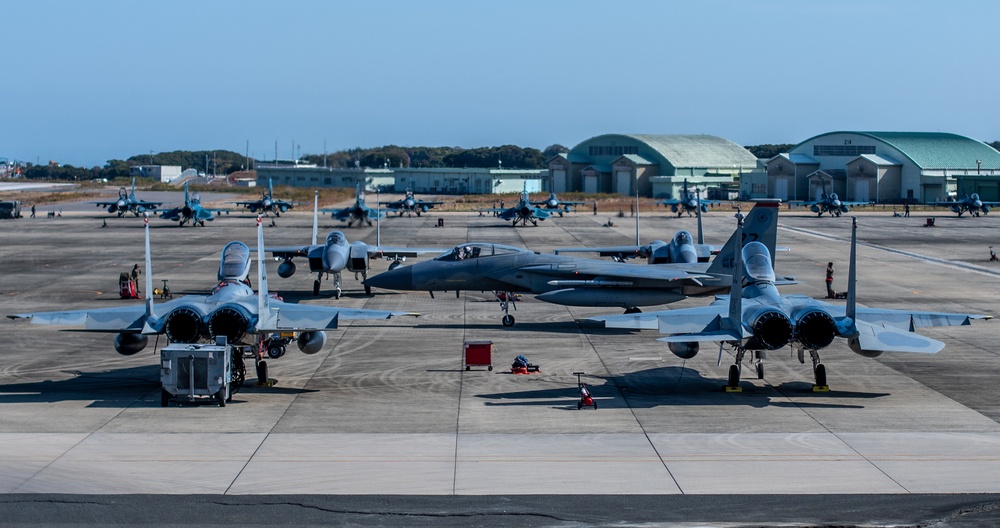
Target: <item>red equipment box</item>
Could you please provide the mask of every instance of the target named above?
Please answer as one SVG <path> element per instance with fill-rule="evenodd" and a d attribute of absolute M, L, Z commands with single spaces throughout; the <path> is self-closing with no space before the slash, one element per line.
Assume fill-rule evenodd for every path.
<path fill-rule="evenodd" d="M 493 341 L 465 341 L 464 346 L 465 366 L 466 370 L 470 370 L 472 366 L 486 366 L 490 372 L 493 370 L 492 361 Z"/>

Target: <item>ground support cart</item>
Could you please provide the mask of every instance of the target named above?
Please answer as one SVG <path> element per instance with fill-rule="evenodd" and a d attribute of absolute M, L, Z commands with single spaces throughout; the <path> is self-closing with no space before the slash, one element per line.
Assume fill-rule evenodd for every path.
<path fill-rule="evenodd" d="M 486 366 L 489 371 L 493 370 L 492 360 L 493 346 L 493 341 L 466 341 L 464 344 L 464 355 L 465 369 L 470 370 L 472 366 Z"/>
<path fill-rule="evenodd" d="M 227 401 L 231 401 L 231 385 L 233 369 L 231 347 L 227 345 L 205 344 L 174 344 L 161 349 L 161 406 L 166 407 L 171 399 L 193 402 L 200 398 L 214 398 L 220 407 L 224 407 Z"/>

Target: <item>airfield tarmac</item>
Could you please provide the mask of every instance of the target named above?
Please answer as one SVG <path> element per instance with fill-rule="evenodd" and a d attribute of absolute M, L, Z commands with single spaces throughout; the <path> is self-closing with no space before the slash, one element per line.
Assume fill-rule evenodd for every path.
<path fill-rule="evenodd" d="M 344 273 L 345 297 L 333 300 L 326 281 L 320 298 L 311 296 L 312 279 L 302 262 L 293 278 L 280 279 L 269 259 L 269 283 L 286 301 L 420 312 L 422 317 L 342 323 L 319 354 L 306 356 L 291 345 L 285 357 L 269 362 L 274 388 L 243 387 L 229 406 L 159 404 L 159 371 L 153 345 L 131 358 L 114 353 L 111 334 L 74 333 L 2 319 L 0 354 L 0 515 L 14 523 L 55 522 L 24 505 L 57 500 L 89 512 L 95 504 L 138 502 L 137 516 L 162 503 L 164 511 L 189 503 L 225 504 L 322 502 L 356 525 L 409 523 L 448 524 L 448 515 L 420 517 L 419 509 L 480 512 L 450 522 L 489 525 L 599 525 L 625 522 L 770 524 L 783 522 L 900 523 L 947 518 L 946 525 L 1000 518 L 1000 412 L 995 321 L 976 322 L 970 327 L 928 328 L 919 333 L 947 343 L 936 355 L 888 354 L 873 360 L 853 354 L 840 339 L 821 353 L 832 392 L 813 393 L 811 372 L 786 350 L 770 353 L 762 381 L 745 368 L 741 394 L 723 392 L 730 353 L 719 368 L 711 346 L 686 362 L 670 353 L 654 333 L 595 329 L 579 321 L 615 309 L 554 306 L 525 295 L 512 329 L 500 325 L 501 312 L 490 293 L 455 294 L 377 291 L 369 298 L 351 274 Z M 866 305 L 995 315 L 1000 263 L 988 262 L 988 245 L 1000 244 L 997 217 L 961 218 L 941 211 L 934 227 L 924 227 L 926 214 L 897 219 L 887 212 L 859 214 L 859 300 Z M 62 217 L 4 221 L 0 261 L 5 313 L 120 306 L 117 275 L 142 262 L 143 221 L 66 208 Z M 448 248 L 467 241 L 488 241 L 548 252 L 557 247 L 631 244 L 635 238 L 634 220 L 582 212 L 516 230 L 493 216 L 432 212 L 422 217 L 384 219 L 381 225 L 382 244 Z M 167 278 L 174 295 L 205 293 L 213 286 L 221 247 L 237 238 L 255 247 L 254 216 L 231 214 L 198 229 L 151 218 L 154 286 Z M 825 263 L 836 262 L 835 290 L 846 286 L 851 221 L 782 209 L 779 224 L 777 270 L 800 281 L 782 291 L 823 297 Z M 285 213 L 264 231 L 267 246 L 307 244 L 311 231 L 310 213 Z M 640 217 L 642 240 L 669 239 L 677 229 L 695 230 L 695 219 L 662 212 Z M 494 370 L 463 368 L 463 342 L 493 340 Z M 727 206 L 705 215 L 706 241 L 721 246 L 735 226 Z M 349 239 L 376 243 L 375 227 L 347 229 L 327 216 L 320 220 L 320 234 L 341 228 Z M 577 372 L 581 370 L 600 408 L 577 410 Z M 542 368 L 538 375 L 512 375 L 506 366 L 520 353 Z M 703 306 L 709 299 L 690 299 L 669 307 Z M 506 512 L 520 508 L 534 513 L 512 518 Z M 375 272 L 387 269 L 386 261 L 371 261 Z"/>

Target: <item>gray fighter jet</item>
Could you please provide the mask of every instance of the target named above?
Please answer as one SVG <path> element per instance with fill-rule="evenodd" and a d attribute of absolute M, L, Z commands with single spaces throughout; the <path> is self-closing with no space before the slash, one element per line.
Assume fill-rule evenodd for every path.
<path fill-rule="evenodd" d="M 763 359 L 768 351 L 790 346 L 796 351 L 800 362 L 805 362 L 804 352 L 808 351 L 812 360 L 816 390 L 828 390 L 825 366 L 820 362 L 819 351 L 832 343 L 836 337 L 846 338 L 851 350 L 864 357 L 876 357 L 887 351 L 895 352 L 935 353 L 944 348 L 944 343 L 914 333 L 915 327 L 969 325 L 972 319 L 991 319 L 985 315 L 881 309 L 856 306 L 856 235 L 857 219 L 853 221 L 848 289 L 846 306 L 835 305 L 800 295 L 780 295 L 775 287 L 775 277 L 769 250 L 756 240 L 730 250 L 736 264 L 729 296 L 721 296 L 709 306 L 634 315 L 614 315 L 590 318 L 612 328 L 658 328 L 659 332 L 670 336 L 658 340 L 667 342 L 671 352 L 685 360 L 696 356 L 701 342 L 719 342 L 719 361 L 720 365 L 724 346 L 729 345 L 735 352 L 735 363 L 729 368 L 728 387 L 737 389 L 746 352 L 752 352 L 758 378 L 764 378 Z M 742 217 L 738 215 L 737 239 L 742 229 Z"/>
<path fill-rule="evenodd" d="M 530 202 L 531 205 L 540 206 L 549 211 L 556 211 L 561 218 L 564 213 L 572 212 L 572 206 L 587 204 L 587 202 L 577 201 L 567 201 L 559 200 L 555 192 L 551 192 L 546 200 L 540 201 Z"/>
<path fill-rule="evenodd" d="M 302 246 L 291 246 L 264 248 L 278 261 L 282 261 L 277 270 L 279 276 L 287 279 L 295 273 L 296 267 L 293 261 L 295 257 L 307 258 L 310 272 L 318 273 L 313 285 L 313 295 L 319 295 L 322 277 L 333 274 L 334 278 L 335 298 L 340 298 L 342 291 L 342 273 L 345 269 L 366 279 L 369 268 L 369 259 L 384 258 L 391 261 L 390 270 L 401 264 L 406 258 L 429 253 L 443 253 L 447 248 L 412 248 L 383 246 L 379 244 L 369 245 L 361 241 L 348 242 L 346 236 L 339 230 L 329 231 L 324 244 L 318 244 L 318 214 L 317 210 L 318 196 L 317 192 L 314 204 L 314 218 L 311 244 Z M 364 284 L 366 295 L 371 295 L 371 285 Z"/>
<path fill-rule="evenodd" d="M 118 192 L 118 199 L 112 202 L 92 202 L 98 207 L 106 207 L 108 213 L 117 213 L 118 217 L 122 217 L 126 214 L 131 213 L 137 217 L 149 210 L 153 210 L 162 205 L 164 202 L 150 202 L 137 199 L 135 192 L 135 178 L 133 178 L 130 193 L 125 187 L 121 187 Z"/>
<path fill-rule="evenodd" d="M 404 213 L 410 216 L 415 213 L 419 217 L 437 205 L 441 205 L 445 202 L 437 201 L 427 201 L 415 198 L 414 194 L 411 188 L 407 188 L 404 199 L 392 202 L 388 202 L 384 204 L 385 208 L 397 212 L 401 217 Z"/>
<path fill-rule="evenodd" d="M 1000 202 L 994 202 L 982 201 L 978 193 L 973 193 L 972 195 L 968 195 L 957 201 L 945 202 L 933 202 L 929 205 L 948 207 L 960 217 L 966 212 L 971 216 L 979 217 L 981 215 L 986 215 L 990 212 L 990 208 L 1000 205 Z"/>
<path fill-rule="evenodd" d="M 827 194 L 825 188 L 825 180 L 821 180 L 822 189 L 820 199 L 815 201 L 789 201 L 789 205 L 794 205 L 809 206 L 811 211 L 821 217 L 824 212 L 828 213 L 832 217 L 834 216 L 839 217 L 843 214 L 850 211 L 850 206 L 867 205 L 872 202 L 858 202 L 842 201 L 836 193 Z"/>
<path fill-rule="evenodd" d="M 542 221 L 552 216 L 548 211 L 531 203 L 529 198 L 529 194 L 525 183 L 525 187 L 519 195 L 519 201 L 515 206 L 508 208 L 495 208 L 477 209 L 477 211 L 484 212 L 491 212 L 496 213 L 499 218 L 508 221 L 512 221 L 512 226 L 517 227 L 518 225 L 527 226 L 529 222 L 534 226 L 538 226 L 538 221 Z"/>
<path fill-rule="evenodd" d="M 539 300 L 562 305 L 581 306 L 618 306 L 626 309 L 626 313 L 640 312 L 638 307 L 671 303 L 693 295 L 707 295 L 726 292 L 730 285 L 733 265 L 731 248 L 736 246 L 736 235 L 732 235 L 719 257 L 711 263 L 669 264 L 646 266 L 537 253 L 525 249 L 490 243 L 469 243 L 460 245 L 435 259 L 397 268 L 367 279 L 364 285 L 393 290 L 428 291 L 433 296 L 433 291 L 494 291 L 504 313 L 502 321 L 505 326 L 512 326 L 515 320 L 508 312 L 518 293 L 532 293 Z M 779 200 L 760 202 L 752 209 L 746 239 L 762 240 L 772 252 L 775 244 Z"/>
<path fill-rule="evenodd" d="M 686 213 L 690 216 L 694 215 L 697 211 L 708 212 L 708 206 L 720 203 L 718 200 L 704 200 L 700 198 L 700 189 L 690 191 L 688 187 L 688 180 L 685 178 L 680 198 L 663 200 L 660 203 L 666 207 L 670 207 L 673 213 L 677 213 L 678 217 Z"/>
<path fill-rule="evenodd" d="M 251 264 L 251 253 L 247 245 L 238 241 L 227 244 L 222 251 L 217 284 L 210 295 L 189 295 L 154 305 L 148 217 L 146 221 L 145 245 L 146 291 L 145 304 L 110 308 L 13 314 L 7 317 L 14 319 L 29 319 L 31 324 L 69 325 L 80 331 L 115 333 L 114 347 L 120 355 L 134 355 L 146 347 L 149 335 L 164 335 L 173 343 L 191 343 L 207 340 L 211 342 L 224 335 L 228 343 L 249 345 L 255 351 L 259 378 L 267 379 L 263 354 L 275 359 L 284 355 L 285 347 L 294 338 L 285 336 L 294 333 L 298 349 L 307 354 L 316 354 L 326 343 L 325 330 L 336 329 L 340 319 L 385 319 L 400 315 L 416 315 L 403 312 L 343 308 L 285 303 L 268 294 L 261 220 L 258 216 L 257 228 L 258 262 L 257 270 L 258 292 L 254 293 L 248 281 Z"/>
<path fill-rule="evenodd" d="M 356 187 L 356 199 L 355 204 L 349 207 L 340 209 L 322 209 L 321 211 L 325 213 L 331 213 L 333 219 L 347 222 L 347 227 L 352 227 L 355 222 L 360 226 L 362 222 L 366 222 L 368 226 L 372 226 L 373 221 L 381 218 L 385 216 L 385 212 L 380 210 L 369 207 L 365 204 L 365 195 L 362 183 L 358 183 Z"/>
<path fill-rule="evenodd" d="M 268 182 L 268 188 L 259 200 L 232 202 L 233 204 L 242 206 L 251 213 L 259 213 L 266 216 L 267 214 L 272 213 L 277 217 L 288 210 L 293 208 L 295 204 L 290 202 L 273 198 L 273 190 L 272 181 L 269 177 Z"/>

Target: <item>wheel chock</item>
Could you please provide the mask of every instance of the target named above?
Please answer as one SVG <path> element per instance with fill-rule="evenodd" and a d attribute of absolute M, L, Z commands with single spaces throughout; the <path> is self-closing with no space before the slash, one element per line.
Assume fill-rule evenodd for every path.
<path fill-rule="evenodd" d="M 736 387 L 732 387 L 728 385 L 725 385 L 724 388 L 725 392 L 730 393 L 741 393 L 742 391 L 742 387 L 738 386 Z"/>
<path fill-rule="evenodd" d="M 825 385 L 813 385 L 812 387 L 812 391 L 815 392 L 830 392 L 830 390 L 829 386 Z"/>
<path fill-rule="evenodd" d="M 269 379 L 263 382 L 259 380 L 251 385 L 255 388 L 270 388 L 276 385 L 278 381 L 275 379 Z"/>

